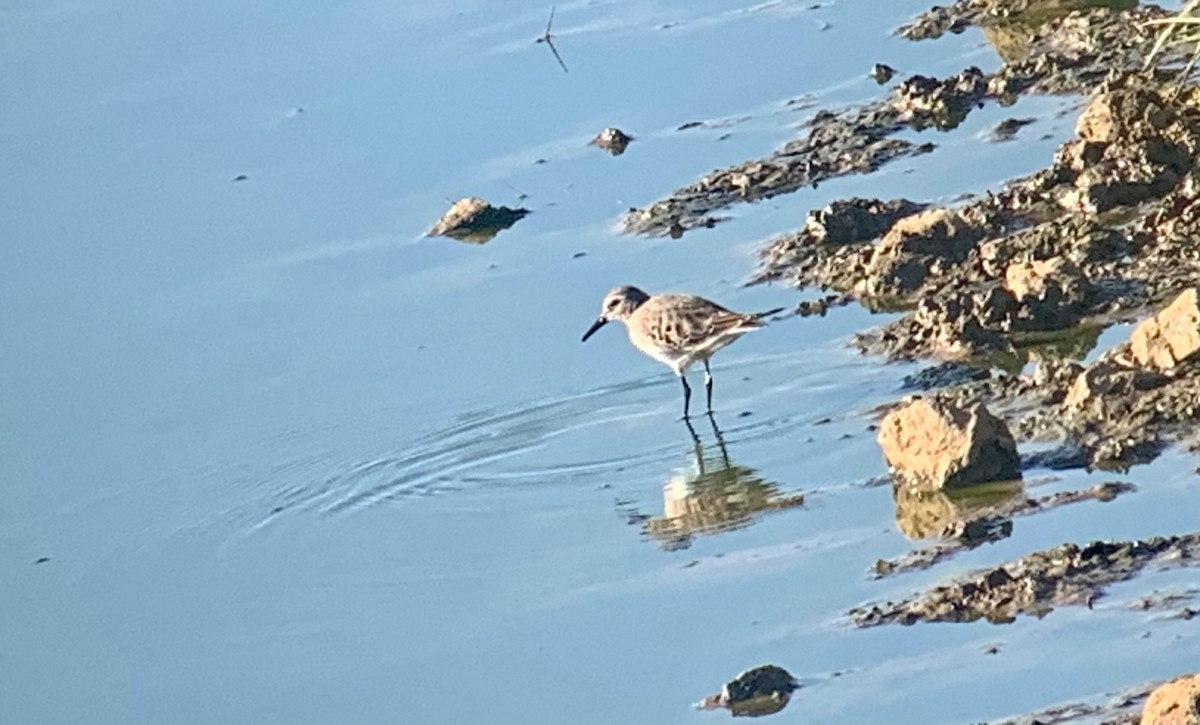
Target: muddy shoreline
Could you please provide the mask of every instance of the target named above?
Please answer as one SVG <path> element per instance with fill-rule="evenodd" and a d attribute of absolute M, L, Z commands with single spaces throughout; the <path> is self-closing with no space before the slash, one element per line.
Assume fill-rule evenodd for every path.
<path fill-rule="evenodd" d="M 727 207 L 789 193 L 839 176 L 870 173 L 899 158 L 938 152 L 935 134 L 922 143 L 896 137 L 899 131 L 954 128 L 984 104 L 1009 105 L 1020 95 L 1075 95 L 1083 102 L 1073 138 L 1060 146 L 1044 169 L 950 206 L 919 198 L 844 198 L 810 211 L 803 227 L 770 240 L 760 251 L 760 267 L 748 284 L 782 284 L 802 291 L 795 316 L 837 314 L 836 308 L 854 301 L 872 311 L 901 312 L 900 319 L 854 336 L 860 352 L 893 360 L 928 360 L 928 367 L 905 382 L 908 389 L 947 406 L 985 406 L 1006 424 L 1017 444 L 1052 443 L 1053 449 L 1022 455 L 1020 468 L 1127 470 L 1152 460 L 1169 446 L 1200 449 L 1200 183 L 1200 87 L 1177 78 L 1178 57 L 1164 56 L 1154 71 L 1143 69 L 1156 33 L 1147 23 L 1171 15 L 1157 6 L 1118 3 L 961 0 L 950 6 L 932 8 L 895 31 L 911 41 L 926 41 L 979 26 L 1004 61 L 994 74 L 970 67 L 945 78 L 910 75 L 876 101 L 845 108 L 818 109 L 799 138 L 767 157 L 720 169 L 644 208 L 630 209 L 621 222 L 627 233 L 681 237 L 687 231 L 720 223 Z M 1092 606 L 1109 584 L 1134 578 L 1147 566 L 1196 566 L 1200 558 L 1200 533 L 1168 531 L 1142 541 L 1070 542 L 943 583 L 899 601 L 867 604 L 846 612 L 853 626 L 1013 620 L 1020 615 L 1043 616 L 1059 606 Z M 872 567 L 875 579 L 930 569 L 964 551 L 1010 536 L 1014 518 L 1073 504 L 1138 494 L 1122 481 L 1039 497 L 1016 496 L 961 514 L 952 500 L 932 503 L 906 495 L 896 479 L 897 524 L 939 540 Z M 1137 321 L 1129 339 L 1083 364 L 1104 328 Z M 1105 712 L 1092 705 L 1068 706 L 1009 722 L 1066 721 Z M 1013 118 L 997 126 L 990 141 L 1012 141 L 1027 119 Z M 1149 691 L 1144 688 L 1108 715 L 1126 722 Z M 1171 599 L 1173 608 L 1194 598 Z"/>

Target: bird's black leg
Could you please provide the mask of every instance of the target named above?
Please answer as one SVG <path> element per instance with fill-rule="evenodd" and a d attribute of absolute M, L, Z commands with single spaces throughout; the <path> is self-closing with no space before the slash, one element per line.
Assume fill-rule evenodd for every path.
<path fill-rule="evenodd" d="M 691 390 L 685 376 L 681 373 L 679 375 L 684 391 L 684 411 L 683 416 L 686 421 L 689 417 L 689 409 L 691 393 Z"/>
<path fill-rule="evenodd" d="M 707 412 L 712 413 L 712 401 L 713 381 L 709 367 L 709 362 L 706 358 L 704 361 L 705 375 L 705 382 L 707 398 Z"/>

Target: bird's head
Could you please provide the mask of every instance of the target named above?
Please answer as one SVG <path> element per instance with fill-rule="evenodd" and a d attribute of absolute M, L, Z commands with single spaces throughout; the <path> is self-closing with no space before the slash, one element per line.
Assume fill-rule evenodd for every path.
<path fill-rule="evenodd" d="M 586 341 L 590 336 L 610 321 L 624 321 L 650 297 L 639 288 L 631 286 L 621 286 L 610 291 L 603 300 L 599 317 L 583 336 L 582 340 Z"/>

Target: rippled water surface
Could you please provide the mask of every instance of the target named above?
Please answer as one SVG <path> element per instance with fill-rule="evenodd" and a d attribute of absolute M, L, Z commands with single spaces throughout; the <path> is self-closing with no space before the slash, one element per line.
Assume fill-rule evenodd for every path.
<path fill-rule="evenodd" d="M 1063 610 L 1003 627 L 984 624 L 853 630 L 840 617 L 851 605 L 906 594 L 951 574 L 1068 541 L 1175 533 L 1197 528 L 1195 459 L 1174 452 L 1123 477 L 1141 485 L 1139 493 L 1017 520 L 1013 536 L 930 571 L 871 582 L 869 567 L 914 546 L 888 487 L 871 485 L 886 470 L 869 427 L 915 367 L 884 364 L 846 349 L 850 334 L 886 320 L 854 307 L 779 321 L 716 358 L 716 425 L 697 420 L 698 444 L 679 419 L 679 384 L 611 327 L 579 344 L 605 290 L 621 283 L 704 294 L 741 310 L 793 305 L 798 295 L 780 287 L 743 288 L 761 244 L 830 200 L 855 194 L 946 201 L 1040 167 L 1071 130 L 1077 99 L 1032 98 L 975 112 L 931 154 L 732 211 L 731 222 L 675 240 L 621 237 L 614 222 L 625 208 L 644 205 L 718 166 L 770 153 L 814 110 L 878 96 L 866 72 L 875 61 L 930 75 L 1000 62 L 977 31 L 916 45 L 889 35 L 921 2 L 576 2 L 556 8 L 555 38 L 569 74 L 536 39 L 550 8 L 530 2 L 205 3 L 47 0 L 0 5 L 1 113 L 0 322 L 0 719 L 26 721 L 714 721 L 728 716 L 691 707 L 741 669 L 768 661 L 788 667 L 805 686 L 780 718 L 829 722 L 955 722 L 1013 714 L 1173 674 L 1193 666 L 1197 628 L 1125 608 L 1148 581 L 1120 585 L 1094 610 Z M 420 237 L 453 199 L 470 194 L 534 211 L 484 246 Z M 1064 490 L 1112 479 L 1114 474 L 1031 472 L 1026 488 Z M 985 130 L 1011 115 L 1039 118 L 1008 145 L 980 143 Z M 618 159 L 585 144 L 608 124 L 638 137 Z M 1145 575 L 1164 587 L 1187 582 L 1186 570 Z M 676 132 L 690 120 L 715 126 Z"/>

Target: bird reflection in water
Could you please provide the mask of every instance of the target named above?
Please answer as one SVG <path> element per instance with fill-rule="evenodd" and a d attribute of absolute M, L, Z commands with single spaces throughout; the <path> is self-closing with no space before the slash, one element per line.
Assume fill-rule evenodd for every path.
<path fill-rule="evenodd" d="M 730 458 L 723 434 L 710 413 L 715 446 L 711 443 L 706 447 L 691 422 L 685 420 L 694 444 L 695 469 L 672 477 L 663 487 L 664 512 L 662 516 L 646 518 L 642 523 L 644 533 L 667 550 L 677 550 L 689 547 L 694 537 L 718 533 L 746 527 L 753 523 L 760 513 L 804 506 L 803 494 L 781 494 L 777 483 L 765 480 L 752 468 L 734 463 Z"/>

